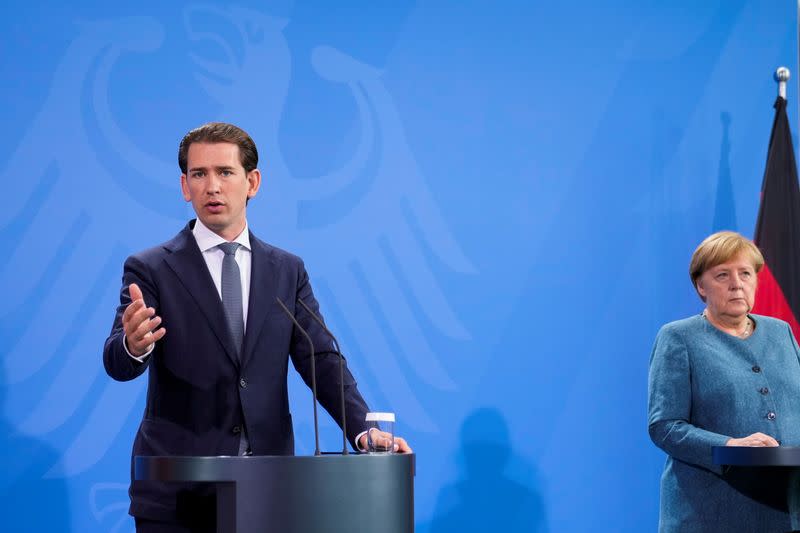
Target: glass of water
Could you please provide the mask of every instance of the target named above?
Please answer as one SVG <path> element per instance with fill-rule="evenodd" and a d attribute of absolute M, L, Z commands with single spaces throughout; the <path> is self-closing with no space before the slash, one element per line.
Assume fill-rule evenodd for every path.
<path fill-rule="evenodd" d="M 394 436 L 395 414 L 388 412 L 371 412 L 366 414 L 366 421 L 368 426 L 367 441 L 367 449 L 369 453 L 382 454 L 389 454 L 394 452 Z"/>

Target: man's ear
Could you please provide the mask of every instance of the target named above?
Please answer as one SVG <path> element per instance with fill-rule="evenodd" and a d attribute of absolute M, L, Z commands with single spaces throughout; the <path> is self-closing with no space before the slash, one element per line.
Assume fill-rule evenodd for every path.
<path fill-rule="evenodd" d="M 259 169 L 253 169 L 247 173 L 248 187 L 247 198 L 249 199 L 254 197 L 257 193 L 260 187 L 262 178 L 261 173 Z"/>
<path fill-rule="evenodd" d="M 184 199 L 188 202 L 191 201 L 191 198 L 186 174 L 181 174 L 181 188 Z"/>

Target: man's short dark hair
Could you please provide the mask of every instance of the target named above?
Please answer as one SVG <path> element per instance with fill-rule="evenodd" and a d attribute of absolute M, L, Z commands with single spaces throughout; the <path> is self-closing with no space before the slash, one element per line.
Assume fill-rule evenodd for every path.
<path fill-rule="evenodd" d="M 188 132 L 183 138 L 179 146 L 178 159 L 179 166 L 183 174 L 187 174 L 187 160 L 189 146 L 193 143 L 231 143 L 238 146 L 240 161 L 246 172 L 256 169 L 258 164 L 258 155 L 256 145 L 247 132 L 232 124 L 217 122 L 210 122 Z"/>

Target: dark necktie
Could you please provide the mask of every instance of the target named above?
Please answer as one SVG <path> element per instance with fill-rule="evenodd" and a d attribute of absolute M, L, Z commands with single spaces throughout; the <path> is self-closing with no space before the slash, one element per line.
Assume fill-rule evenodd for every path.
<path fill-rule="evenodd" d="M 244 329 L 241 279 L 238 265 L 235 259 L 235 254 L 240 245 L 232 242 L 226 242 L 217 246 L 225 253 L 222 265 L 221 288 L 223 306 L 237 353 L 237 358 L 241 361 L 241 353 L 243 345 Z M 244 427 L 241 433 L 238 455 L 249 455 L 249 441 L 246 430 Z"/>
<path fill-rule="evenodd" d="M 243 344 L 244 330 L 242 294 L 240 271 L 234 255 L 240 244 L 232 242 L 227 242 L 217 246 L 225 253 L 222 264 L 221 287 L 221 296 L 229 327 L 236 351 L 237 358 L 241 359 L 241 353 Z"/>

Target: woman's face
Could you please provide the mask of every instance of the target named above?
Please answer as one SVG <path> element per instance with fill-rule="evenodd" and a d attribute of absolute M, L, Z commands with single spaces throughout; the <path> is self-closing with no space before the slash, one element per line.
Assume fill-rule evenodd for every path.
<path fill-rule="evenodd" d="M 705 298 L 709 312 L 716 317 L 727 318 L 740 318 L 748 313 L 754 304 L 754 299 L 757 283 L 757 276 L 754 266 L 747 253 L 741 253 L 727 262 L 708 269 L 698 279 L 697 287 L 700 295 Z"/>

